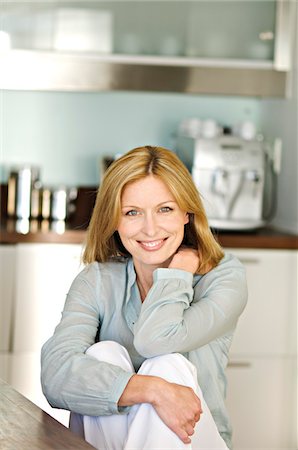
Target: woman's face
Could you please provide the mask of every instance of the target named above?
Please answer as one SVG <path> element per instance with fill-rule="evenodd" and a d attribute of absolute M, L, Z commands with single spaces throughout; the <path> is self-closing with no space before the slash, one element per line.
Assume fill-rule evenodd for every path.
<path fill-rule="evenodd" d="M 123 192 L 121 200 L 121 216 L 117 231 L 126 250 L 132 255 L 136 270 L 140 267 L 144 268 L 148 266 L 161 267 L 167 267 L 172 257 L 176 252 L 182 242 L 184 234 L 184 225 L 189 222 L 188 214 L 180 209 L 171 193 L 163 181 L 153 175 L 148 175 L 147 177 L 127 185 Z"/>

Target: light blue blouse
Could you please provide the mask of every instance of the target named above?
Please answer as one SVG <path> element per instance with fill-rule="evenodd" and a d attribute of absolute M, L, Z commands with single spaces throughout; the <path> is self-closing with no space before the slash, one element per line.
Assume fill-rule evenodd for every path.
<path fill-rule="evenodd" d="M 226 254 L 219 265 L 203 276 L 192 274 L 183 270 L 163 268 L 155 270 L 153 286 L 142 304 L 136 282 L 136 276 L 133 263 L 131 259 L 106 263 L 91 263 L 74 279 L 67 296 L 62 318 L 53 335 L 43 346 L 41 358 L 42 367 L 41 376 L 43 391 L 52 406 L 88 415 L 106 415 L 124 413 L 128 410 L 119 409 L 117 403 L 128 381 L 133 374 L 111 364 L 100 362 L 84 353 L 94 342 L 99 331 L 99 340 L 113 340 L 125 346 L 129 353 L 136 371 L 146 358 L 168 353 L 180 352 L 197 367 L 199 384 L 219 430 L 222 436 L 230 447 L 231 429 L 224 401 L 226 386 L 225 370 L 228 360 L 228 353 L 238 318 L 245 306 L 247 299 L 247 290 L 244 266 L 232 255 Z"/>

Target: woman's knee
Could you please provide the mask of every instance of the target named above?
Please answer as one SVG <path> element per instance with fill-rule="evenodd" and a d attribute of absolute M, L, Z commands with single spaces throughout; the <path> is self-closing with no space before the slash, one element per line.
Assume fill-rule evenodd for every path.
<path fill-rule="evenodd" d="M 196 367 L 186 358 L 182 355 L 178 353 L 173 353 L 150 358 L 145 361 L 138 372 L 138 374 L 157 376 L 162 378 L 172 383 L 182 384 L 182 385 L 191 387 L 198 395 L 202 395 L 200 387 L 198 383 Z"/>
<path fill-rule="evenodd" d="M 171 354 L 167 354 L 150 358 L 144 361 L 138 373 L 145 372 L 149 372 L 153 375 L 159 376 L 160 373 L 166 373 L 170 376 L 175 374 L 176 372 L 185 371 L 191 372 L 192 374 L 196 374 L 196 370 L 192 363 L 191 363 L 182 355 L 178 353 Z"/>
<path fill-rule="evenodd" d="M 93 357 L 98 360 L 104 362 L 119 366 L 125 370 L 134 371 L 134 369 L 128 352 L 126 348 L 120 344 L 114 341 L 102 341 L 94 344 L 86 350 L 86 354 Z"/>

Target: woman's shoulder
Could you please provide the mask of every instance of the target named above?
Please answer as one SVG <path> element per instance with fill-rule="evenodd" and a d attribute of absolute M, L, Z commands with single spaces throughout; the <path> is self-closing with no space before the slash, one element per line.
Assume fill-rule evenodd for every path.
<path fill-rule="evenodd" d="M 230 252 L 225 252 L 223 257 L 220 261 L 217 267 L 229 266 L 233 266 L 235 268 L 240 268 L 240 269 L 244 267 L 242 263 L 240 261 L 233 253 L 229 251 Z"/>
<path fill-rule="evenodd" d="M 127 261 L 110 261 L 102 263 L 96 261 L 86 265 L 75 277 L 70 287 L 70 292 L 89 292 L 93 297 L 93 295 L 97 296 L 101 292 L 107 289 L 111 289 L 117 287 L 125 288 L 127 281 Z"/>
<path fill-rule="evenodd" d="M 114 258 L 106 262 L 101 262 L 95 261 L 85 266 L 80 273 L 79 276 L 85 279 L 100 278 L 107 277 L 121 276 L 125 276 L 127 270 L 128 260 L 123 258 L 119 259 Z"/>
<path fill-rule="evenodd" d="M 194 276 L 194 285 L 196 285 L 201 281 L 202 283 L 206 282 L 210 282 L 216 279 L 220 279 L 223 277 L 226 279 L 235 279 L 237 280 L 240 276 L 240 279 L 245 279 L 245 268 L 243 264 L 239 260 L 236 256 L 229 252 L 225 252 L 224 256 L 220 261 L 217 266 L 216 266 L 204 275 Z"/>

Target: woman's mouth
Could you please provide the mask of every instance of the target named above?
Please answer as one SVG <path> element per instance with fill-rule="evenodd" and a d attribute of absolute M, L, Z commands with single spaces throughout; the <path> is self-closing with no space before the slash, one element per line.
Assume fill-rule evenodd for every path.
<path fill-rule="evenodd" d="M 158 239 L 160 240 L 148 241 L 138 241 L 138 242 L 141 247 L 147 251 L 152 251 L 159 250 L 163 245 L 166 239 Z"/>

